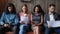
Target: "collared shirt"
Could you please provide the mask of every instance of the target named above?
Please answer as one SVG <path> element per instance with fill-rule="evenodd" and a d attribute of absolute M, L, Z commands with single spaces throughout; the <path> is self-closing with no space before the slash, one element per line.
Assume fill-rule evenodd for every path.
<path fill-rule="evenodd" d="M 50 21 L 55 21 L 54 16 L 54 15 L 49 13 Z"/>
<path fill-rule="evenodd" d="M 16 25 L 18 23 L 18 19 L 17 14 L 13 14 L 9 13 L 11 14 L 6 14 L 4 11 L 1 17 L 1 21 L 0 22 L 2 26 L 4 23 L 8 23 L 14 25 Z"/>
<path fill-rule="evenodd" d="M 50 21 L 54 21 L 55 19 L 54 20 L 54 15 L 52 14 L 48 16 L 50 16 Z"/>

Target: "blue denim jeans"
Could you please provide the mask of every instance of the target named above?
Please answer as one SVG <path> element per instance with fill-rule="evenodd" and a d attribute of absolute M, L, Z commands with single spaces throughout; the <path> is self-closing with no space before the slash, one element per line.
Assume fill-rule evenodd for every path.
<path fill-rule="evenodd" d="M 28 24 L 27 26 L 23 24 L 22 23 L 19 27 L 20 31 L 19 30 L 19 34 L 26 34 L 26 33 L 29 28 Z"/>
<path fill-rule="evenodd" d="M 60 34 L 60 28 L 50 28 L 46 27 L 45 34 L 51 34 L 53 31 L 57 33 L 55 34 Z"/>

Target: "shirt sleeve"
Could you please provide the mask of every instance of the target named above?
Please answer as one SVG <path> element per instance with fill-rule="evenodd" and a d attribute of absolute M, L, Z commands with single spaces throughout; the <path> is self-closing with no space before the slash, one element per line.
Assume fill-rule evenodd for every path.
<path fill-rule="evenodd" d="M 0 20 L 0 25 L 3 25 L 4 24 L 5 12 L 3 12 L 3 13 Z"/>
<path fill-rule="evenodd" d="M 17 25 L 19 21 L 18 16 L 16 14 L 14 21 L 15 25 Z"/>
<path fill-rule="evenodd" d="M 44 26 L 47 27 L 48 26 L 47 23 L 47 18 L 45 13 L 44 18 Z"/>

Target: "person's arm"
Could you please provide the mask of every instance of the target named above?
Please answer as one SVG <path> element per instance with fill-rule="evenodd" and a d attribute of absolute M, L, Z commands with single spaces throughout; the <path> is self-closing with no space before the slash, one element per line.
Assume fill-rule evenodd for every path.
<path fill-rule="evenodd" d="M 20 14 L 19 12 L 19 23 L 22 24 L 26 24 L 22 21 L 21 21 L 20 17 L 21 18 L 20 16 L 22 15 L 22 11 Z"/>
<path fill-rule="evenodd" d="M 3 12 L 3 13 L 0 20 L 0 25 L 3 25 L 4 23 L 5 16 L 5 12 Z"/>
<path fill-rule="evenodd" d="M 31 22 L 32 26 L 34 23 L 32 19 L 32 13 L 31 15 Z"/>
<path fill-rule="evenodd" d="M 29 12 L 28 16 L 29 20 L 28 22 L 28 25 L 31 25 L 31 14 Z"/>
<path fill-rule="evenodd" d="M 31 16 L 31 25 L 34 26 L 36 25 L 34 21 L 32 19 L 32 13 Z"/>
<path fill-rule="evenodd" d="M 33 24 L 32 21 L 32 13 L 31 16 L 31 24 Z"/>
<path fill-rule="evenodd" d="M 15 24 L 13 25 L 18 25 L 19 21 L 18 16 L 16 14 L 14 21 Z"/>
<path fill-rule="evenodd" d="M 8 27 L 8 24 L 3 23 L 5 22 L 5 16 L 6 18 L 5 13 L 4 11 L 1 17 L 0 25 L 3 25 L 4 27 Z"/>
<path fill-rule="evenodd" d="M 19 22 L 21 25 L 22 22 L 20 18 L 21 14 L 20 12 L 18 15 Z"/>
<path fill-rule="evenodd" d="M 48 19 L 48 14 L 46 13 L 44 16 L 44 26 L 47 27 L 48 27 L 47 21 L 48 21 L 47 17 Z"/>
<path fill-rule="evenodd" d="M 43 15 L 41 15 L 41 20 L 40 18 L 41 22 L 37 25 L 42 25 L 44 21 L 43 18 L 44 20 Z"/>

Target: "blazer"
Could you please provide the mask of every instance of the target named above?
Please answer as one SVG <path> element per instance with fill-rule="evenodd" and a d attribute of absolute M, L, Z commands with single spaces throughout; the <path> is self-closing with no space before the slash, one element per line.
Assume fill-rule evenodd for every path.
<path fill-rule="evenodd" d="M 47 27 L 48 25 L 47 26 L 47 21 L 50 21 L 49 13 L 46 13 L 44 16 L 44 26 Z M 53 13 L 55 21 L 56 20 L 60 20 L 60 18 L 57 16 L 60 16 L 56 13 Z"/>

